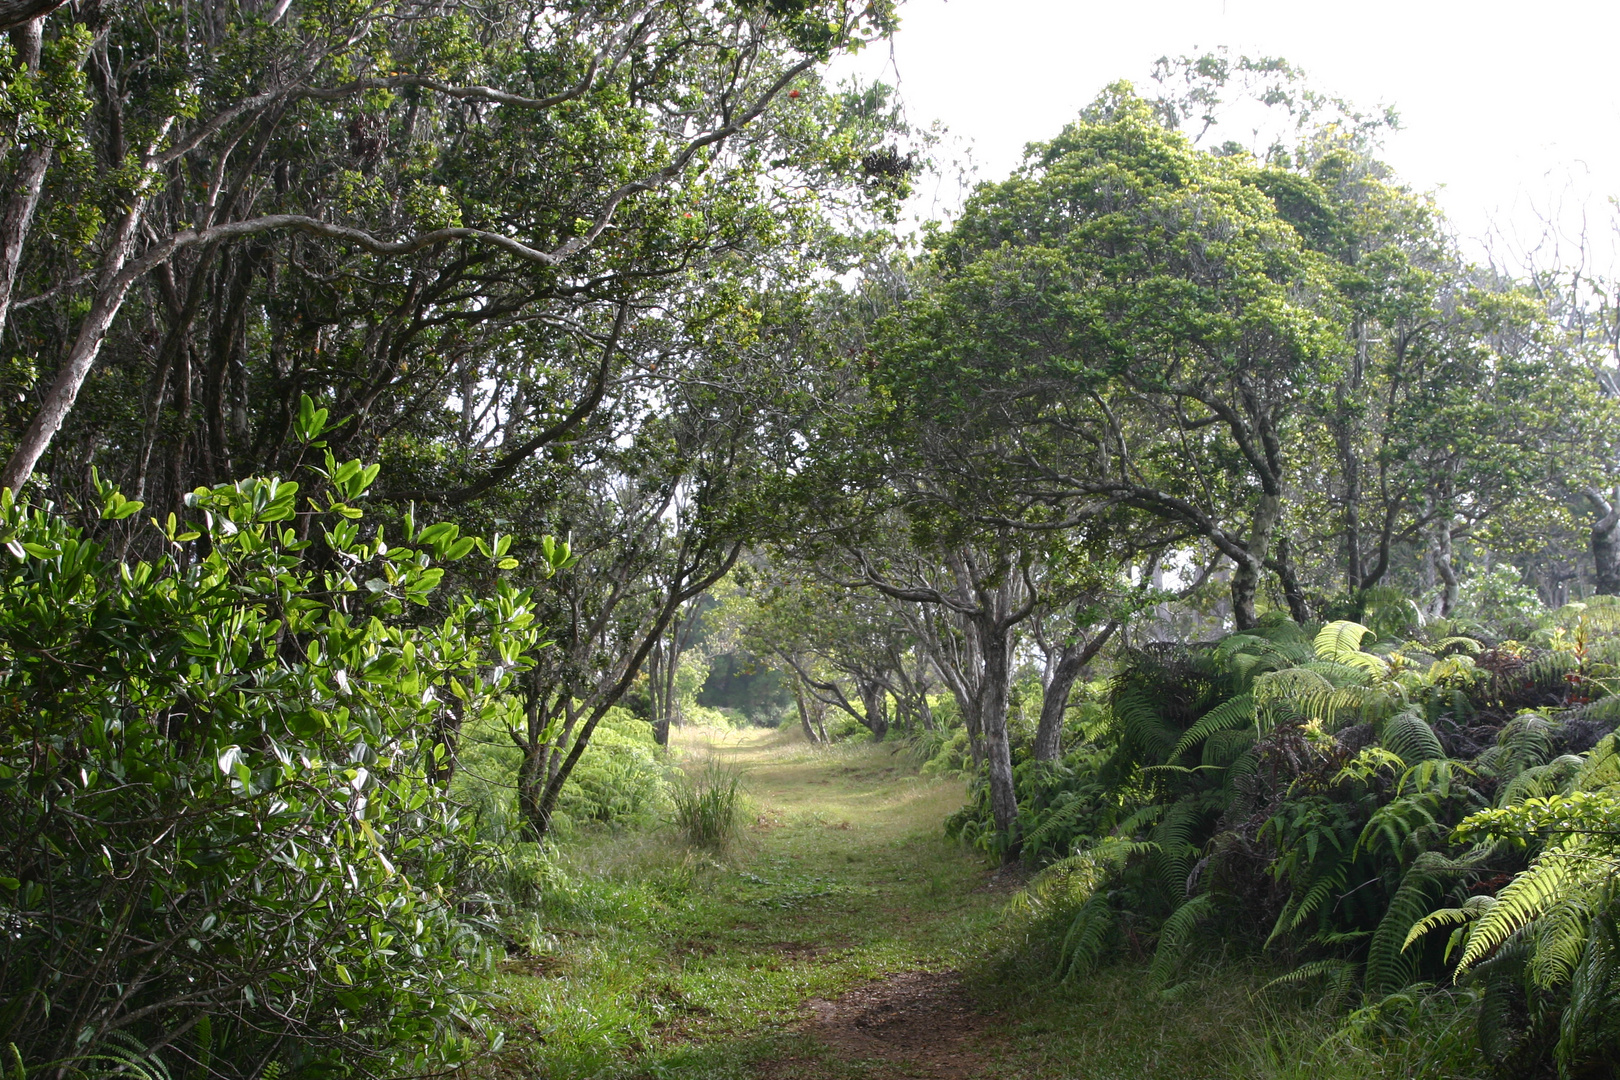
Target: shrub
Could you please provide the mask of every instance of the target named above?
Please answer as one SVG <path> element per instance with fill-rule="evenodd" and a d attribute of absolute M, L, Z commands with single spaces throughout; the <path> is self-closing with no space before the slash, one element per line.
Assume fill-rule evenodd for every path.
<path fill-rule="evenodd" d="M 580 825 L 650 826 L 661 819 L 669 800 L 667 771 L 649 723 L 618 706 L 607 711 L 592 738 L 589 754 L 582 757 L 561 792 L 553 825 L 562 836 Z M 475 809 L 488 837 L 503 844 L 522 843 L 529 834 L 516 814 L 515 793 L 522 752 L 513 745 L 503 724 L 493 723 L 465 728 L 455 784 L 456 798 Z"/>
<path fill-rule="evenodd" d="M 652 824 L 663 811 L 668 800 L 666 771 L 650 725 L 615 707 L 604 716 L 592 738 L 590 754 L 583 756 L 560 795 L 559 810 L 573 821 L 621 825 Z"/>
<path fill-rule="evenodd" d="M 121 564 L 56 514 L 0 500 L 0 651 L 0 1045 L 13 1044 L 29 1071 L 139 1044 L 147 1057 L 183 1058 L 217 1076 L 257 1076 L 269 1067 L 312 1073 L 390 1068 L 418 1072 L 465 1055 L 486 951 L 476 914 L 485 908 L 460 887 L 461 874 L 482 856 L 442 782 L 448 749 L 435 735 L 449 700 L 471 722 L 501 707 L 505 677 L 536 642 L 527 600 L 493 573 L 506 550 L 458 536 L 455 525 L 407 526 L 400 547 L 362 537 L 353 507 L 377 471 L 326 459 L 324 507 L 306 517 L 308 542 L 292 526 L 298 485 L 265 478 L 192 494 L 189 524 L 168 516 L 160 561 Z M 425 609 L 446 563 L 477 549 L 491 560 L 486 599 L 453 601 L 419 623 L 405 616 Z M 128 518 L 141 507 L 104 488 L 104 518 Z M 310 439 L 320 430 L 307 399 L 300 425 Z"/>

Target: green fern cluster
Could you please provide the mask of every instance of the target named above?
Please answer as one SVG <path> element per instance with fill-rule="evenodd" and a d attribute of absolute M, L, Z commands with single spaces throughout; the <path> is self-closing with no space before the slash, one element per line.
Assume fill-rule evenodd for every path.
<path fill-rule="evenodd" d="M 1332 1002 L 1419 1000 L 1453 977 L 1470 984 L 1446 999 L 1476 1013 L 1481 1052 L 1511 1069 L 1554 1058 L 1568 1071 L 1620 1049 L 1608 1030 L 1620 1012 L 1614 884 L 1620 858 L 1620 763 L 1611 734 L 1586 754 L 1579 750 L 1620 720 L 1620 605 L 1602 601 L 1553 613 L 1534 641 L 1491 646 L 1451 625 L 1426 626 L 1398 604 L 1368 604 L 1364 622 L 1343 619 L 1308 628 L 1278 617 L 1214 643 L 1130 653 L 1111 686 L 1109 727 L 1069 765 L 1066 794 L 1033 802 L 1021 835 L 1051 866 L 1034 880 L 1022 904 L 1052 932 L 1059 976 L 1069 978 L 1098 964 L 1128 924 L 1136 941 L 1156 929 L 1151 989 L 1172 995 L 1186 965 L 1213 946 L 1267 949 L 1298 957 L 1298 966 L 1275 987 L 1311 985 Z M 1251 937 L 1257 911 L 1266 913 L 1263 931 Z"/>
<path fill-rule="evenodd" d="M 1557 1018 L 1556 1058 L 1565 1072 L 1595 1060 L 1613 1060 L 1620 1047 L 1620 1023 L 1613 1019 L 1620 1006 L 1620 952 L 1616 948 L 1620 903 L 1620 749 L 1611 733 L 1586 757 L 1563 757 L 1541 767 L 1524 769 L 1518 780 L 1539 772 L 1534 783 L 1515 783 L 1504 787 L 1501 805 L 1472 814 L 1455 829 L 1455 839 L 1477 841 L 1478 849 L 1532 848 L 1532 863 L 1496 893 L 1470 896 L 1459 905 L 1437 909 L 1411 925 L 1402 946 L 1409 949 L 1434 930 L 1452 927 L 1444 952 L 1459 979 L 1479 970 L 1487 982 L 1503 982 L 1501 969 L 1508 968 L 1526 990 L 1567 999 Z"/>

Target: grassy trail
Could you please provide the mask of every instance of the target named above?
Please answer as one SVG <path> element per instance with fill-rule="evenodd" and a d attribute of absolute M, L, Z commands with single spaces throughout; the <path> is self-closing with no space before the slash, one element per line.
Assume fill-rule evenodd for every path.
<path fill-rule="evenodd" d="M 1005 939 L 998 923 L 1012 887 L 998 884 L 984 860 L 943 839 L 941 821 L 963 803 L 961 782 L 919 778 L 891 747 L 862 745 L 817 751 L 789 732 L 682 732 L 674 750 L 687 762 L 710 756 L 743 772 L 749 800 L 743 836 L 723 853 L 692 852 L 673 834 L 590 836 L 565 847 L 565 867 L 542 912 L 547 934 L 531 958 L 510 962 L 501 980 L 512 1037 L 499 1072 L 516 1077 L 767 1078 L 771 1080 L 1006 1077 L 1154 1079 L 1233 1076 L 1231 1049 L 1250 1010 L 1246 985 L 1235 985 L 1229 969 L 1174 1002 L 1151 1001 L 1140 991 L 1141 967 L 1127 964 L 1060 993 L 985 957 Z"/>

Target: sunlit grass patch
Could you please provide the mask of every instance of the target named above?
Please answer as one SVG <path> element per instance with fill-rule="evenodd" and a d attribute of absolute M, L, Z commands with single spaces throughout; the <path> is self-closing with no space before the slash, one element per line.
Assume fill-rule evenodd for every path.
<path fill-rule="evenodd" d="M 513 959 L 501 977 L 501 991 L 514 1034 L 506 1059 L 527 1077 L 690 1076 L 759 1075 L 748 1063 L 771 1059 L 774 1076 L 865 1076 L 830 1062 L 796 1033 L 807 998 L 834 998 L 852 987 L 902 970 L 955 968 L 978 947 L 976 939 L 995 921 L 995 899 L 977 890 L 987 870 L 982 860 L 944 839 L 940 822 L 964 797 L 959 781 L 918 781 L 896 774 L 892 748 L 868 744 L 813 751 L 780 731 L 677 731 L 672 757 L 688 766 L 708 760 L 740 774 L 753 802 L 732 843 L 721 850 L 692 848 L 676 827 L 645 833 L 582 832 L 557 852 L 558 879 L 540 904 L 550 955 Z"/>

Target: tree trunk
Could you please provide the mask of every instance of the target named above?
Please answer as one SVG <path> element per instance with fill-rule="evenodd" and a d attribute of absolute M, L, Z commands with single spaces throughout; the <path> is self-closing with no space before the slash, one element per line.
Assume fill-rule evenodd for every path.
<path fill-rule="evenodd" d="M 925 684 L 920 690 L 918 699 L 919 709 L 919 718 L 924 729 L 931 732 L 938 729 L 932 713 L 928 698 L 928 688 Z"/>
<path fill-rule="evenodd" d="M 550 809 L 544 805 L 543 796 L 546 788 L 545 775 L 545 754 L 542 748 L 537 746 L 525 749 L 517 780 L 517 797 L 520 820 L 526 825 L 532 840 L 538 843 L 544 840 L 551 823 Z"/>
<path fill-rule="evenodd" d="M 1042 707 L 1034 744 L 1034 757 L 1041 761 L 1055 761 L 1061 757 L 1061 738 L 1069 694 L 1082 668 L 1079 646 L 1071 645 L 1064 649 L 1043 692 Z"/>
<path fill-rule="evenodd" d="M 68 0 L 0 0 L 0 32 L 15 32 L 19 30 L 27 30 L 31 27 L 37 33 L 45 16 L 65 4 Z"/>
<path fill-rule="evenodd" d="M 992 812 L 997 830 L 1010 839 L 1017 819 L 1017 801 L 1013 775 L 1007 721 L 1011 668 L 1011 656 L 1008 639 L 1010 628 L 981 626 L 981 647 L 984 658 L 984 676 L 980 710 Z M 1005 855 L 1006 861 L 1012 861 L 1017 855 L 1016 845 L 1009 845 Z"/>
<path fill-rule="evenodd" d="M 1057 761 L 1062 755 L 1062 732 L 1069 696 L 1079 675 L 1118 629 L 1119 623 L 1115 620 L 1110 622 L 1084 645 L 1076 642 L 1064 647 L 1043 691 L 1042 707 L 1034 745 L 1035 760 Z"/>
<path fill-rule="evenodd" d="M 702 576 L 693 576 L 704 555 L 682 552 L 677 563 L 688 566 L 667 587 L 666 599 L 635 649 L 624 661 L 616 680 L 596 693 L 594 702 L 570 745 L 568 735 L 557 740 L 557 752 L 549 767 L 543 790 L 530 818 L 531 829 L 539 841 L 546 837 L 561 790 L 588 746 L 598 724 L 610 708 L 617 704 L 642 670 L 653 647 L 667 630 L 682 604 L 704 593 L 731 570 L 742 550 L 740 541 L 724 550 Z M 583 714 L 570 702 L 567 732 L 571 734 L 576 720 Z M 564 758 L 561 748 L 566 745 L 569 750 Z"/>
<path fill-rule="evenodd" d="M 15 494 L 32 474 L 36 464 L 62 425 L 98 355 L 107 334 L 121 307 L 131 282 L 123 273 L 134 246 L 146 196 L 136 196 L 135 205 L 121 219 L 118 232 L 103 261 L 95 300 L 80 324 L 78 333 L 43 401 L 39 411 L 25 430 L 11 457 L 0 474 L 0 488 L 10 488 Z"/>
<path fill-rule="evenodd" d="M 812 745 L 819 745 L 823 742 L 813 725 L 802 682 L 796 677 L 792 679 L 794 697 L 802 728 L 807 741 Z"/>
<path fill-rule="evenodd" d="M 1272 563 L 1274 570 L 1283 589 L 1285 598 L 1290 610 L 1291 617 L 1296 623 L 1303 625 L 1310 621 L 1310 608 L 1302 587 L 1292 566 L 1289 539 L 1285 534 L 1276 541 L 1276 556 Z"/>
<path fill-rule="evenodd" d="M 654 741 L 658 746 L 667 746 L 670 725 L 669 708 L 666 691 L 667 684 L 664 675 L 664 659 L 666 647 L 660 644 L 650 651 L 647 664 L 649 704 Z"/>
<path fill-rule="evenodd" d="M 67 417 L 136 276 L 126 270 L 139 236 L 153 180 L 148 176 L 131 195 L 129 205 L 101 262 L 93 305 L 81 321 L 77 335 L 37 413 L 24 432 L 0 475 L 0 486 L 18 493 Z M 174 118 L 170 117 L 158 130 L 151 144 L 156 149 L 167 135 Z"/>
<path fill-rule="evenodd" d="M 1620 596 L 1620 490 L 1616 491 L 1613 504 L 1596 489 L 1586 489 L 1585 494 L 1594 505 L 1600 516 L 1591 526 L 1589 542 L 1594 562 L 1594 592 L 1598 595 Z"/>
<path fill-rule="evenodd" d="M 1435 568 L 1443 584 L 1440 602 L 1440 616 L 1450 618 L 1455 608 L 1459 595 L 1459 582 L 1452 564 L 1453 547 L 1450 520 L 1437 523 L 1435 534 L 1434 557 Z"/>
<path fill-rule="evenodd" d="M 36 136 L 23 153 L 12 179 L 10 197 L 0 216 L 0 331 L 4 331 L 26 240 L 35 212 L 52 153 L 52 147 Z M 29 70 L 37 69 L 40 54 L 42 19 L 36 19 L 12 32 L 10 36 L 19 67 Z"/>
<path fill-rule="evenodd" d="M 887 691 L 881 684 L 874 681 L 860 680 L 859 689 L 865 713 L 865 724 L 872 733 L 875 741 L 881 742 L 885 739 L 888 729 Z"/>
<path fill-rule="evenodd" d="M 1250 538 L 1245 547 L 1245 557 L 1235 560 L 1236 565 L 1231 584 L 1231 596 L 1236 629 L 1245 630 L 1256 626 L 1255 599 L 1271 540 L 1271 535 L 1281 516 L 1281 500 L 1279 495 L 1262 491 L 1253 517 Z"/>

